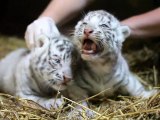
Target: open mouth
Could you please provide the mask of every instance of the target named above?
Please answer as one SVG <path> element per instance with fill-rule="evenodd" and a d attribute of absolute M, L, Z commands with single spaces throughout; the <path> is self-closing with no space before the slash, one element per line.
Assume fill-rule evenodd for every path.
<path fill-rule="evenodd" d="M 87 55 L 93 54 L 91 55 L 96 54 L 100 51 L 100 49 L 94 41 L 90 39 L 84 39 L 82 43 L 82 54 L 89 54 Z"/>

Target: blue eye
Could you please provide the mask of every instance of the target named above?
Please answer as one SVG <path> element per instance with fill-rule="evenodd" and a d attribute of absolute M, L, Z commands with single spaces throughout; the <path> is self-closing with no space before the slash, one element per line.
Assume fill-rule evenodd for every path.
<path fill-rule="evenodd" d="M 54 63 L 60 63 L 61 62 L 61 58 L 57 55 L 53 55 L 51 58 L 51 59 L 53 62 Z"/>

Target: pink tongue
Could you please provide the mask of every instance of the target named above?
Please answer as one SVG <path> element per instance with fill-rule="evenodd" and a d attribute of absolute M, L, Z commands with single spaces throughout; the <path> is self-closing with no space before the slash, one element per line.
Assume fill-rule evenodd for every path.
<path fill-rule="evenodd" d="M 90 44 L 89 42 L 89 45 L 86 41 L 83 46 L 83 49 L 87 50 L 91 50 L 91 47 L 92 43 Z"/>
<path fill-rule="evenodd" d="M 91 47 L 94 52 L 95 50 L 96 52 L 97 48 L 96 44 L 93 43 Z"/>
<path fill-rule="evenodd" d="M 91 50 L 96 51 L 97 48 L 95 43 L 94 43 L 90 41 L 86 41 L 83 46 L 83 49 L 87 50 Z"/>

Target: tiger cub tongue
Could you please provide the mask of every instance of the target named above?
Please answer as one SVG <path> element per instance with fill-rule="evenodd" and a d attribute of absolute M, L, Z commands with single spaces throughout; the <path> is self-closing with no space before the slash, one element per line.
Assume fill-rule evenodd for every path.
<path fill-rule="evenodd" d="M 86 50 L 91 50 L 96 51 L 97 47 L 95 43 L 91 42 L 85 42 L 83 46 L 83 49 Z"/>

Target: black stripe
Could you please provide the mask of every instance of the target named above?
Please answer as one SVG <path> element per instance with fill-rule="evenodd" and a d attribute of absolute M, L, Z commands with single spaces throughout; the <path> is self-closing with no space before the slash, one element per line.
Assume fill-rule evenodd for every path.
<path fill-rule="evenodd" d="M 43 65 L 47 62 L 47 58 L 46 57 L 42 60 L 41 64 Z"/>
<path fill-rule="evenodd" d="M 60 39 L 54 39 L 54 43 L 57 43 L 59 40 Z"/>
<path fill-rule="evenodd" d="M 48 62 L 51 67 L 54 68 L 56 66 L 53 66 L 57 64 L 54 64 L 49 61 L 50 62 Z"/>
<path fill-rule="evenodd" d="M 91 69 L 88 64 L 87 63 L 87 62 L 82 63 L 84 64 L 84 65 L 83 69 L 88 72 L 84 72 L 87 73 L 88 73 L 90 77 L 94 80 L 95 80 L 95 76 L 96 77 L 93 70 L 92 71 L 92 67 Z"/>
<path fill-rule="evenodd" d="M 56 71 L 58 70 L 56 69 L 52 69 L 49 73 L 49 75 L 55 72 Z"/>
<path fill-rule="evenodd" d="M 84 77 L 84 73 L 82 73 L 81 75 L 79 75 L 79 78 L 80 78 L 79 80 L 76 80 L 76 82 L 77 82 L 81 88 L 84 88 L 88 90 L 93 88 L 92 85 L 88 82 L 88 80 Z M 85 85 L 85 86 L 82 86 Z M 87 86 L 87 87 L 86 87 Z"/>
<path fill-rule="evenodd" d="M 121 83 L 125 80 L 126 74 L 124 74 L 121 80 L 117 83 L 112 86 L 115 88 L 119 86 L 121 86 Z"/>
<path fill-rule="evenodd" d="M 123 85 L 120 86 L 124 87 L 127 86 L 129 84 L 129 80 L 128 75 L 127 78 L 122 82 L 124 82 Z M 126 81 L 127 81 L 127 82 L 126 83 Z"/>

